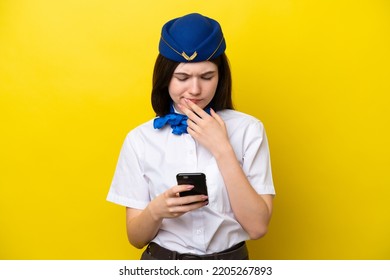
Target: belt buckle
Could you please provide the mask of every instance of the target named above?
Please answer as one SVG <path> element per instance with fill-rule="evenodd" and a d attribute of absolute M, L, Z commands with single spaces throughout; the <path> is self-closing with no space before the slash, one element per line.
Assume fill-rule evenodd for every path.
<path fill-rule="evenodd" d="M 181 254 L 177 256 L 177 259 L 180 260 L 201 260 L 202 258 L 202 257 L 197 255 L 191 254 Z"/>

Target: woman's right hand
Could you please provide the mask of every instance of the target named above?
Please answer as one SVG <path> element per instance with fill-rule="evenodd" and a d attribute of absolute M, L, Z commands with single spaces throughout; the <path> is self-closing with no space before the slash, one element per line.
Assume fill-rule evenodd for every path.
<path fill-rule="evenodd" d="M 194 187 L 191 185 L 176 185 L 166 191 L 157 197 L 149 203 L 149 209 L 150 213 L 155 221 L 161 220 L 165 218 L 175 218 L 181 216 L 186 213 L 193 210 L 200 208 L 208 204 L 208 197 L 204 195 L 196 195 L 180 197 L 180 192 L 191 190 Z"/>

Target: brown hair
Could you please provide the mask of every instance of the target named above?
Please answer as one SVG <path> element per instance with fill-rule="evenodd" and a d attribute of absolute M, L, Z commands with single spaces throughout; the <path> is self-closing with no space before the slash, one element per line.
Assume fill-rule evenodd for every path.
<path fill-rule="evenodd" d="M 151 99 L 152 106 L 157 116 L 162 116 L 169 113 L 170 109 L 171 99 L 168 91 L 168 87 L 175 69 L 181 63 L 170 60 L 159 54 L 156 60 L 153 76 L 153 85 Z M 230 67 L 227 56 L 226 57 L 225 53 L 210 61 L 217 65 L 219 78 L 215 96 L 208 105 L 216 111 L 226 109 L 233 109 L 232 94 L 232 83 Z"/>

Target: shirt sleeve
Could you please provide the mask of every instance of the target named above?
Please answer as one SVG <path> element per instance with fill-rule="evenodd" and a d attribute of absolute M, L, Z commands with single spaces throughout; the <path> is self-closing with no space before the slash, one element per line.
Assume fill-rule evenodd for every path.
<path fill-rule="evenodd" d="M 148 183 L 144 176 L 144 173 L 142 167 L 142 154 L 144 150 L 138 136 L 138 138 L 134 137 L 134 133 L 130 132 L 127 136 L 122 146 L 110 189 L 108 193 L 107 200 L 111 202 L 131 208 L 144 209 L 150 201 Z"/>
<path fill-rule="evenodd" d="M 259 120 L 250 124 L 247 129 L 244 136 L 243 169 L 249 181 L 255 190 L 260 194 L 270 194 L 275 195 L 275 190 L 273 182 L 269 148 L 266 133 L 263 125 Z"/>

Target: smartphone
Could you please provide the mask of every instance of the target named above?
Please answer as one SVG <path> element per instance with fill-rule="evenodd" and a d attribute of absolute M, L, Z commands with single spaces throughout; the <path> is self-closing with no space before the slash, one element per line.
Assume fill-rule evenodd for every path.
<path fill-rule="evenodd" d="M 195 187 L 191 190 L 182 192 L 181 191 L 180 196 L 198 195 L 201 194 L 208 196 L 206 181 L 206 177 L 204 173 L 178 173 L 176 177 L 178 185 L 182 185 L 184 184 L 188 185 L 192 185 Z"/>

